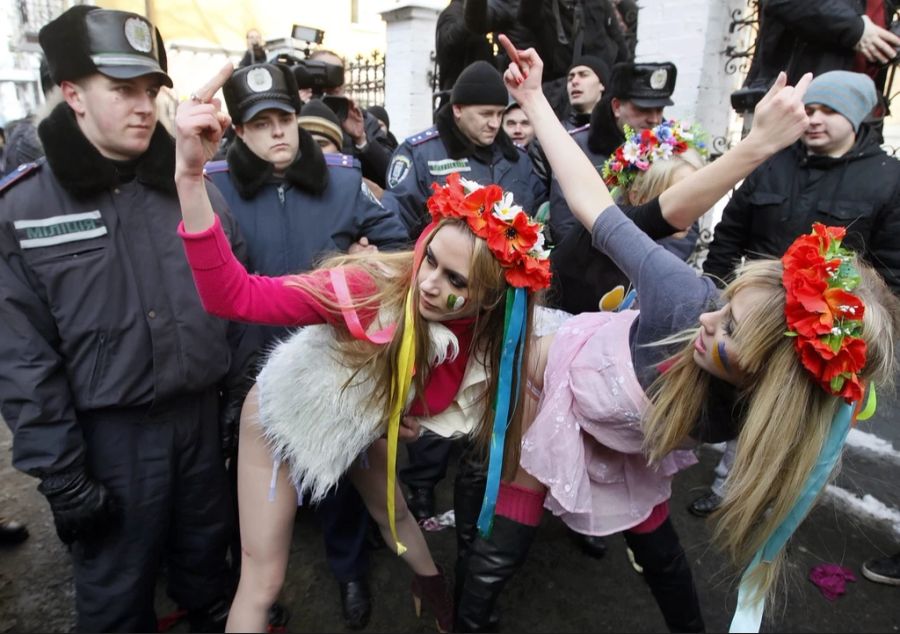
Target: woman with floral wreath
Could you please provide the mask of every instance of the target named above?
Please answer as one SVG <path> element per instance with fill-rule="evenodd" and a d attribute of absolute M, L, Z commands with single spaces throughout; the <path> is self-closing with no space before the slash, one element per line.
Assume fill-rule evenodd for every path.
<path fill-rule="evenodd" d="M 507 425 L 517 426 L 524 389 L 521 380 L 535 297 L 549 282 L 548 252 L 544 250 L 541 228 L 496 185 L 482 186 L 451 175 L 427 202 L 433 219 L 410 253 L 369 253 L 333 257 L 312 273 L 273 278 L 249 275 L 231 254 L 206 191 L 202 170 L 231 121 L 211 97 L 231 74 L 227 66 L 200 91 L 179 106 L 176 121 L 176 184 L 184 218 L 180 232 L 205 309 L 224 318 L 272 325 L 305 326 L 272 351 L 246 401 L 240 425 L 238 491 L 243 554 L 240 581 L 227 626 L 228 631 L 263 631 L 267 611 L 283 585 L 298 494 L 308 490 L 315 501 L 347 471 L 384 535 L 415 573 L 412 589 L 418 611 L 422 602 L 434 613 L 441 632 L 452 628 L 452 603 L 442 574 L 432 559 L 418 524 L 407 510 L 395 480 L 397 442 L 403 426 L 412 438 L 419 425 L 445 435 L 471 434 L 496 448 L 490 461 L 499 464 Z M 498 480 L 487 487 L 496 496 Z"/>
<path fill-rule="evenodd" d="M 574 214 L 592 233 L 595 245 L 630 277 L 641 298 L 641 312 L 579 314 L 533 349 L 532 387 L 540 399 L 533 419 L 526 414 L 518 469 L 508 485 L 519 493 L 515 512 L 501 517 L 499 505 L 492 532 L 485 529 L 470 549 L 465 591 L 458 606 L 457 628 L 474 631 L 488 623 L 497 591 L 521 564 L 544 505 L 578 530 L 598 534 L 627 530 L 626 539 L 672 630 L 699 631 L 704 625 L 683 552 L 667 516 L 672 452 L 713 436 L 738 437 L 738 452 L 715 535 L 737 565 L 745 567 L 733 630 L 758 631 L 765 596 L 772 591 L 784 543 L 808 511 L 836 464 L 845 435 L 867 391 L 892 379 L 894 333 L 898 327 L 898 303 L 875 271 L 842 246 L 843 229 L 814 225 L 812 233 L 798 239 L 780 260 L 749 261 L 724 292 L 650 239 L 619 211 L 597 172 L 558 123 L 540 89 L 542 62 L 535 52 L 516 50 L 504 35 L 499 38 L 513 61 L 503 77 L 511 94 L 529 116 Z M 702 191 L 707 180 L 744 175 L 807 127 L 801 98 L 811 76 L 789 88 L 783 73 L 755 111 L 754 131 L 728 154 L 681 182 Z M 724 404 L 738 410 L 736 429 L 717 429 L 705 413 Z M 673 223 L 686 227 L 694 218 L 682 218 Z M 753 133 L 759 130 L 780 130 L 780 134 Z"/>

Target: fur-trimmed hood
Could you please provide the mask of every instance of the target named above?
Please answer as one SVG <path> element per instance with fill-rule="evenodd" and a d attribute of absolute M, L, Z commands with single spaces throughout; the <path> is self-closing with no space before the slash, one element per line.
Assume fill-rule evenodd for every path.
<path fill-rule="evenodd" d="M 60 103 L 38 127 L 38 134 L 43 145 L 49 167 L 65 190 L 77 198 L 85 198 L 115 187 L 120 183 L 115 163 L 102 155 L 99 151 L 84 135 L 76 121 L 74 111 L 65 103 Z M 157 123 L 147 150 L 137 159 L 135 177 L 137 181 L 149 187 L 175 195 L 175 143 L 162 124 Z"/>
<path fill-rule="evenodd" d="M 435 121 L 440 137 L 449 157 L 456 160 L 466 158 L 474 157 L 484 163 L 491 164 L 494 147 L 510 162 L 518 162 L 520 152 L 502 128 L 498 132 L 492 145 L 485 147 L 474 145 L 462 132 L 455 123 L 451 104 L 445 104 L 437 113 Z"/>
<path fill-rule="evenodd" d="M 274 166 L 255 154 L 240 137 L 236 135 L 226 154 L 231 179 L 240 196 L 245 200 L 253 198 L 262 187 L 273 179 Z M 314 195 L 321 195 L 327 187 L 329 179 L 328 170 L 323 153 L 311 135 L 305 130 L 299 127 L 299 147 L 297 156 L 284 173 L 284 179 L 299 188 Z"/>

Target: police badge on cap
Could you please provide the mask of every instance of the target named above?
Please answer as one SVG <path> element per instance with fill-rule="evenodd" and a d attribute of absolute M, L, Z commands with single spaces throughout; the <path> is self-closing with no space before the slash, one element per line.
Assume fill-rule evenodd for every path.
<path fill-rule="evenodd" d="M 674 90 L 677 73 L 675 65 L 669 62 L 660 63 L 621 63 L 616 65 L 613 71 L 611 95 L 620 99 L 628 100 L 637 106 L 643 108 L 658 108 L 673 105 L 671 96 Z"/>
<path fill-rule="evenodd" d="M 293 73 L 286 65 L 269 63 L 252 65 L 237 69 L 223 87 L 223 94 L 228 111 L 234 122 L 240 124 L 245 123 L 264 110 L 275 109 L 287 112 L 299 113 L 302 105 L 299 98 L 299 91 Z"/>
<path fill-rule="evenodd" d="M 39 41 L 45 53 L 50 73 L 56 83 L 75 80 L 98 72 L 116 79 L 129 79 L 149 75 L 157 75 L 164 85 L 171 87 L 173 82 L 166 73 L 167 66 L 165 52 L 160 34 L 146 18 L 131 12 L 101 9 L 94 6 L 76 5 L 43 27 L 39 33 Z"/>

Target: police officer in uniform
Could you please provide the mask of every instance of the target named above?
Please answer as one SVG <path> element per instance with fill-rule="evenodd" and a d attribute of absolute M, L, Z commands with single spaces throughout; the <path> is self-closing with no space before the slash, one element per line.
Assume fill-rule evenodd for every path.
<path fill-rule="evenodd" d="M 400 248 L 408 245 L 408 234 L 396 214 L 382 208 L 363 181 L 359 163 L 348 155 L 323 153 L 310 133 L 297 125 L 301 104 L 294 75 L 287 66 L 274 64 L 255 64 L 238 69 L 223 87 L 225 101 L 237 133 L 225 160 L 207 164 L 206 174 L 224 196 L 248 243 L 250 271 L 271 277 L 310 270 L 319 256 L 367 243 L 372 248 Z M 340 486 L 319 504 L 316 511 L 323 530 L 328 561 L 339 582 L 345 622 L 354 630 L 366 626 L 371 610 L 367 574 L 366 540 L 369 516 L 353 486 Z M 256 327 L 262 349 L 285 335 L 287 329 Z"/>
<path fill-rule="evenodd" d="M 467 67 L 460 75 L 452 91 L 450 103 L 439 109 L 436 115 L 436 125 L 407 139 L 394 154 L 388 172 L 388 187 L 381 203 L 399 212 L 413 238 L 417 237 L 427 224 L 426 200 L 432 194 L 431 183 L 444 183 L 448 174 L 459 172 L 462 177 L 484 184 L 495 183 L 514 194 L 517 203 L 533 213 L 546 198 L 546 186 L 533 174 L 532 163 L 525 150 L 516 146 L 502 129 L 501 120 L 509 98 L 500 73 L 486 61 L 477 61 Z"/>
<path fill-rule="evenodd" d="M 227 339 L 232 325 L 203 311 L 176 231 L 181 214 L 174 184 L 174 142 L 156 118 L 156 97 L 162 85 L 171 86 L 161 36 L 147 20 L 137 14 L 78 5 L 40 29 L 39 40 L 65 99 L 38 128 L 47 158 L 22 166 L 0 185 L 0 411 L 13 433 L 13 465 L 40 480 L 38 490 L 47 498 L 59 538 L 72 548 L 78 631 L 155 632 L 154 592 L 162 562 L 166 563 L 169 596 L 189 611 L 191 631 L 212 631 L 223 626 L 234 585 L 225 555 L 232 530 L 233 509 L 222 455 L 219 422 L 220 391 L 228 379 L 244 372 Z M 236 253 L 243 258 L 243 243 L 219 193 L 209 187 Z"/>

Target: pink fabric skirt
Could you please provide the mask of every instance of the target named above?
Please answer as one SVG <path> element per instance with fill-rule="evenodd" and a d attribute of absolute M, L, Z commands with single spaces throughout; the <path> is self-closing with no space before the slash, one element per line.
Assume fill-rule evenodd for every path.
<path fill-rule="evenodd" d="M 561 325 L 550 349 L 538 414 L 522 440 L 521 466 L 549 489 L 544 506 L 577 532 L 590 535 L 605 535 L 632 528 L 647 519 L 655 507 L 671 497 L 671 480 L 675 473 L 698 462 L 692 451 L 673 451 L 658 466 L 650 466 L 641 449 L 643 439 L 641 419 L 648 402 L 634 372 L 629 345 L 629 329 L 638 311 L 626 311 L 619 313 L 586 313 L 571 318 Z"/>

